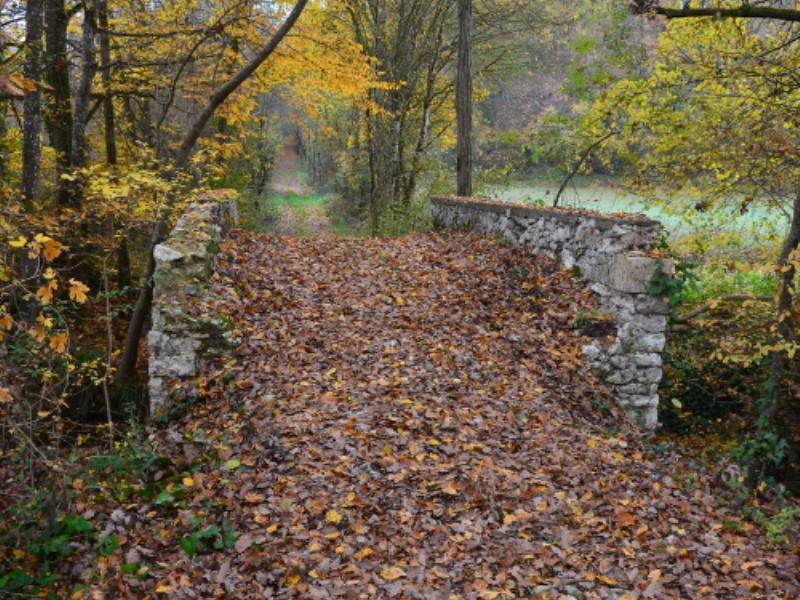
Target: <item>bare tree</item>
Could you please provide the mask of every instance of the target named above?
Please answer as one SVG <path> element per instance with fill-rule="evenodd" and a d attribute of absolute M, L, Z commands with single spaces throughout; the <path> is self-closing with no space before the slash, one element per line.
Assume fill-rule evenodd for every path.
<path fill-rule="evenodd" d="M 473 124 L 472 73 L 472 0 L 459 0 L 458 7 L 459 31 L 456 97 L 457 129 L 457 195 L 462 196 L 472 196 L 472 128 Z"/>
<path fill-rule="evenodd" d="M 24 76 L 36 86 L 26 94 L 23 104 L 24 121 L 22 161 L 22 194 L 26 209 L 30 209 L 39 192 L 41 146 L 42 108 L 40 83 L 42 68 L 42 39 L 44 31 L 43 10 L 43 0 L 28 0 L 26 7 L 26 58 L 24 66 Z"/>

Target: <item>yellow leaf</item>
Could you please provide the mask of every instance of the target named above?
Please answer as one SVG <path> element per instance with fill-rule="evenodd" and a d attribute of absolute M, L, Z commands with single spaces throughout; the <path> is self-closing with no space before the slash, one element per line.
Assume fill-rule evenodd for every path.
<path fill-rule="evenodd" d="M 13 402 L 15 400 L 11 394 L 9 389 L 2 387 L 0 390 L 0 404 L 8 404 Z"/>
<path fill-rule="evenodd" d="M 10 241 L 9 244 L 12 248 L 21 248 L 25 246 L 27 244 L 28 240 L 24 236 L 20 236 L 16 240 Z"/>
<path fill-rule="evenodd" d="M 56 273 L 52 268 L 48 267 L 44 272 L 43 275 L 44 279 L 49 281 L 55 279 L 56 277 Z"/>
<path fill-rule="evenodd" d="M 87 294 L 90 290 L 86 285 L 81 282 L 74 279 L 70 279 L 69 282 L 70 283 L 69 296 L 72 300 L 81 304 L 85 303 L 87 300 Z"/>
<path fill-rule="evenodd" d="M 495 600 L 500 597 L 502 592 L 496 591 L 491 591 L 485 590 L 480 592 L 480 596 L 481 600 Z"/>
<path fill-rule="evenodd" d="M 334 523 L 334 524 L 342 522 L 342 515 L 335 510 L 330 510 L 326 513 L 325 520 L 329 523 Z"/>
<path fill-rule="evenodd" d="M 362 560 L 372 555 L 373 554 L 373 550 L 368 547 L 364 547 L 366 548 L 363 548 L 355 554 L 356 558 Z"/>
<path fill-rule="evenodd" d="M 278 528 L 278 524 L 274 523 L 271 523 L 266 529 L 267 532 L 270 533 L 274 533 Z"/>
<path fill-rule="evenodd" d="M 39 299 L 42 304 L 47 305 L 51 303 L 53 299 L 54 291 L 58 286 L 57 281 L 54 279 L 38 289 L 35 296 Z"/>
<path fill-rule="evenodd" d="M 61 255 L 63 247 L 60 243 L 54 240 L 47 240 L 43 245 L 43 253 L 46 261 L 51 262 Z"/>
<path fill-rule="evenodd" d="M 193 487 L 195 483 L 193 479 L 190 477 L 187 477 L 183 478 L 182 483 L 184 487 Z"/>
<path fill-rule="evenodd" d="M 380 577 L 386 581 L 391 582 L 406 576 L 406 573 L 401 569 L 397 567 L 388 567 L 383 569 L 380 573 Z"/>
<path fill-rule="evenodd" d="M 172 592 L 172 586 L 171 586 L 167 584 L 160 584 L 155 589 L 156 593 L 165 594 Z"/>
<path fill-rule="evenodd" d="M 60 354 L 62 354 L 66 352 L 68 341 L 68 337 L 66 333 L 60 333 L 51 337 L 49 341 L 49 347 L 54 351 Z"/>
<path fill-rule="evenodd" d="M 292 574 L 287 577 L 286 581 L 289 586 L 293 586 L 300 582 L 301 581 L 301 577 L 300 576 L 296 574 Z"/>

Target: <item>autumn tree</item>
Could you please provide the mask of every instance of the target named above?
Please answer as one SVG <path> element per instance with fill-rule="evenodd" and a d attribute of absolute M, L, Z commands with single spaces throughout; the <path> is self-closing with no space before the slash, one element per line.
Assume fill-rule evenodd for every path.
<path fill-rule="evenodd" d="M 741 213 L 762 205 L 787 216 L 788 226 L 776 261 L 779 278 L 774 335 L 768 344 L 754 345 L 742 353 L 749 359 L 768 356 L 772 367 L 772 400 L 764 408 L 763 417 L 790 442 L 794 452 L 789 461 L 797 468 L 800 443 L 800 415 L 795 388 L 797 340 L 797 307 L 796 278 L 800 237 L 800 156 L 798 152 L 798 112 L 800 108 L 798 24 L 800 11 L 779 4 L 775 6 L 728 3 L 716 6 L 684 4 L 680 9 L 644 1 L 631 3 L 635 12 L 666 17 L 666 30 L 659 42 L 658 61 L 651 78 L 619 82 L 592 109 L 605 117 L 596 130 L 614 128 L 625 133 L 625 141 L 647 150 L 637 155 L 638 182 L 654 193 L 672 192 L 675 197 L 701 195 L 704 210 L 732 205 Z"/>

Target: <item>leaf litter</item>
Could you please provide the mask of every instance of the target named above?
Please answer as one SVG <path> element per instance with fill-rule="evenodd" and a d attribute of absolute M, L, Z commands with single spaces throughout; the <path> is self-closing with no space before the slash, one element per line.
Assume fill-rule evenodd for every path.
<path fill-rule="evenodd" d="M 237 339 L 236 362 L 209 369 L 204 398 L 155 434 L 184 483 L 169 502 L 127 507 L 119 550 L 105 561 L 105 589 L 127 596 L 150 595 L 179 598 L 417 598 L 421 599 L 586 598 L 796 598 L 800 592 L 797 555 L 771 547 L 752 525 L 728 526 L 738 515 L 719 504 L 714 480 L 675 452 L 651 453 L 641 435 L 616 412 L 597 410 L 613 404 L 601 382 L 583 368 L 580 347 L 587 342 L 575 325 L 578 315 L 596 306 L 591 291 L 548 259 L 472 234 L 419 234 L 397 239 L 302 239 L 238 232 L 224 244 L 215 277 L 216 299 L 207 309 L 226 315 Z M 146 568 L 121 570 L 126 558 L 139 560 Z"/>

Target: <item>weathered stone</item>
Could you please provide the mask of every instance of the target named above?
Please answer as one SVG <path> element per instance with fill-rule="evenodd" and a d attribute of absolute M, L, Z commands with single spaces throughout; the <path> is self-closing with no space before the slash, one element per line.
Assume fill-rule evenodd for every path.
<path fill-rule="evenodd" d="M 630 350 L 635 353 L 662 353 L 666 344 L 666 339 L 665 335 L 656 333 L 649 333 L 640 336 L 634 340 Z"/>
<path fill-rule="evenodd" d="M 584 359 L 591 363 L 597 361 L 602 355 L 602 350 L 595 345 L 589 344 L 582 347 L 582 354 Z"/>
<path fill-rule="evenodd" d="M 656 353 L 646 353 L 644 354 L 632 354 L 628 356 L 636 366 L 643 367 L 657 367 L 659 368 L 664 364 L 661 355 Z"/>
<path fill-rule="evenodd" d="M 669 303 L 662 298 L 648 295 L 638 295 L 635 301 L 636 311 L 641 314 L 648 315 L 668 315 L 670 311 Z"/>
<path fill-rule="evenodd" d="M 639 396 L 644 395 L 657 397 L 658 383 L 648 383 L 636 380 L 636 383 L 628 383 L 628 384 L 615 387 L 615 390 L 622 401 L 631 396 Z"/>
<path fill-rule="evenodd" d="M 646 332 L 651 333 L 661 333 L 666 330 L 667 322 L 666 316 L 658 315 L 642 315 L 634 312 L 631 321 L 632 323 Z"/>
<path fill-rule="evenodd" d="M 226 345 L 225 328 L 218 318 L 212 315 L 194 316 L 188 310 L 209 294 L 211 289 L 209 276 L 213 270 L 213 263 L 222 237 L 238 220 L 236 209 L 236 193 L 226 190 L 218 190 L 202 196 L 185 211 L 165 242 L 154 248 L 155 265 L 152 327 L 148 336 L 149 358 L 149 390 L 151 415 L 167 407 L 170 391 L 178 384 L 191 386 L 204 357 L 220 353 Z"/>
<path fill-rule="evenodd" d="M 604 283 L 611 288 L 621 292 L 644 294 L 649 291 L 653 277 L 658 272 L 670 271 L 672 263 L 663 259 L 645 256 L 618 254 L 610 262 L 607 279 Z"/>
<path fill-rule="evenodd" d="M 611 372 L 606 378 L 607 383 L 620 385 L 621 384 L 627 384 L 637 379 L 638 373 L 636 369 L 618 369 Z"/>
<path fill-rule="evenodd" d="M 628 406 L 636 408 L 655 407 L 659 404 L 659 399 L 657 395 L 632 395 L 623 400 L 623 403 Z"/>
<path fill-rule="evenodd" d="M 172 262 L 183 259 L 184 255 L 180 252 L 171 248 L 164 244 L 159 244 L 154 249 L 153 254 L 154 258 L 157 262 L 166 263 Z"/>

